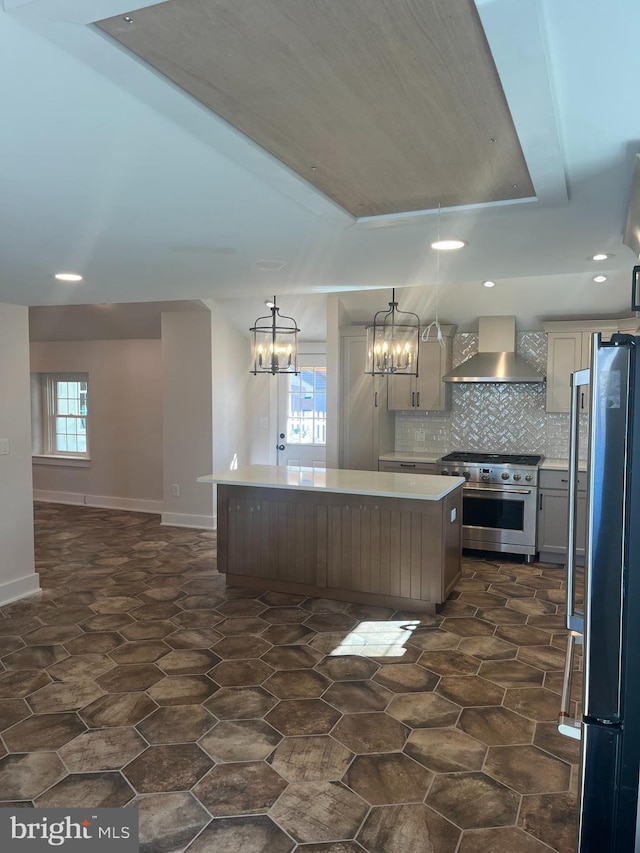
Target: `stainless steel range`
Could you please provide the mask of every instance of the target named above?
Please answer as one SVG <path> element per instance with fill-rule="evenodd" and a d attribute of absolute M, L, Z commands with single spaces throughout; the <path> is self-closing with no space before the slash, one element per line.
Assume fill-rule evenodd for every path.
<path fill-rule="evenodd" d="M 544 457 L 538 455 L 455 452 L 442 457 L 438 464 L 438 475 L 464 476 L 466 481 L 463 492 L 463 548 L 487 550 L 524 554 L 528 563 L 534 559 L 536 551 L 536 533 L 538 478 L 538 467 Z"/>

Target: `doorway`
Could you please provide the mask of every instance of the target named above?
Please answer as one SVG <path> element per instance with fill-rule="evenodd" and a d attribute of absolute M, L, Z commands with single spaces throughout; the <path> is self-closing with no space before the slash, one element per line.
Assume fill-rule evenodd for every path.
<path fill-rule="evenodd" d="M 277 453 L 277 464 L 310 467 L 326 467 L 326 353 L 306 353 L 299 355 L 298 359 L 300 372 L 296 375 L 280 375 L 278 384 Z"/>

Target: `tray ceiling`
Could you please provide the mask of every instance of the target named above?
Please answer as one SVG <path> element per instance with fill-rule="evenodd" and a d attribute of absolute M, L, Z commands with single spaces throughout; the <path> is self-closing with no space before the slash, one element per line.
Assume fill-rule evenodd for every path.
<path fill-rule="evenodd" d="M 486 203 L 531 197 L 535 194 L 511 116 L 473 0 L 172 0 L 96 22 L 102 29 L 358 218 L 434 208 Z"/>

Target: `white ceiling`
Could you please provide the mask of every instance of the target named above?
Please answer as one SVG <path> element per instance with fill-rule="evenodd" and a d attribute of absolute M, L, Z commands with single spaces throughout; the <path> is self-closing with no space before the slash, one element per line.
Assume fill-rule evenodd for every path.
<path fill-rule="evenodd" d="M 322 294 L 340 292 L 348 314 L 358 321 L 387 303 L 390 286 L 414 289 L 398 296 L 401 308 L 412 308 L 426 318 L 434 313 L 437 277 L 440 318 L 470 329 L 479 314 L 516 313 L 520 328 L 538 328 L 541 317 L 629 315 L 631 269 L 636 258 L 622 241 L 635 154 L 640 150 L 640 112 L 637 108 L 637 58 L 640 41 L 640 3 L 629 0 L 476 0 L 536 191 L 536 200 L 442 211 L 439 229 L 468 240 L 467 248 L 439 260 L 429 246 L 439 227 L 435 211 L 359 221 L 87 23 L 131 10 L 136 0 L 5 0 L 0 22 L 2 129 L 0 143 L 0 301 L 39 306 L 73 304 L 218 299 L 244 330 L 262 311 L 264 297 L 277 293 L 284 312 L 295 315 L 307 338 L 322 336 Z M 81 285 L 62 285 L 52 279 L 52 272 L 71 269 L 86 276 Z M 587 259 L 596 250 L 615 254 L 601 266 Z M 287 262 L 279 271 L 257 268 L 261 259 Z M 610 276 L 605 284 L 595 284 L 591 277 L 601 271 Z M 479 284 L 486 277 L 498 282 L 490 291 Z M 360 292 L 383 287 L 386 292 L 365 296 Z M 305 331 L 302 313 L 310 317 Z"/>

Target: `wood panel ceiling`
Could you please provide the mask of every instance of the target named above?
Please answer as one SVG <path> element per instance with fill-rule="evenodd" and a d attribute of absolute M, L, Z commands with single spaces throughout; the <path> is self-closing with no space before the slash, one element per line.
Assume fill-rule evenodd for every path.
<path fill-rule="evenodd" d="M 371 216 L 458 205 L 485 203 L 534 196 L 534 191 L 499 78 L 473 0 L 173 0 L 96 22 L 105 31 L 354 215 Z"/>

